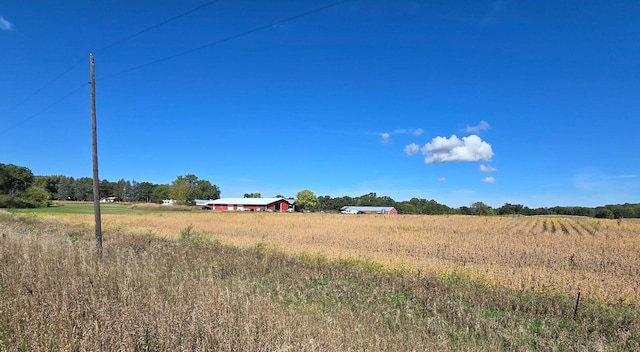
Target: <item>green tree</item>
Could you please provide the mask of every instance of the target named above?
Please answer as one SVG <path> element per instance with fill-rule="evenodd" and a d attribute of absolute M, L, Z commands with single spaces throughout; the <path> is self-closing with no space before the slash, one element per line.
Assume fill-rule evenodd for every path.
<path fill-rule="evenodd" d="M 54 199 L 57 198 L 57 186 L 62 176 L 58 175 L 54 175 L 50 176 L 34 176 L 33 186 L 35 186 L 43 188 L 49 192 L 50 199 Z"/>
<path fill-rule="evenodd" d="M 217 185 L 211 184 L 211 182 L 207 180 L 197 180 L 195 187 L 192 188 L 191 193 L 188 198 L 192 201 L 195 199 L 203 199 L 207 200 L 212 199 L 220 199 L 220 190 Z"/>
<path fill-rule="evenodd" d="M 296 206 L 306 210 L 314 209 L 318 203 L 318 199 L 316 195 L 310 190 L 302 190 L 297 193 L 297 199 L 295 202 Z"/>
<path fill-rule="evenodd" d="M 151 202 L 156 203 L 162 203 L 162 201 L 166 199 L 170 199 L 170 186 L 168 185 L 162 184 L 160 185 L 156 185 L 153 190 L 152 193 L 151 198 Z"/>
<path fill-rule="evenodd" d="M 93 179 L 88 177 L 77 178 L 73 183 L 72 194 L 73 199 L 79 201 L 87 201 L 93 199 Z"/>
<path fill-rule="evenodd" d="M 413 204 L 409 202 L 402 202 L 397 204 L 397 211 L 401 214 L 418 214 L 418 208 Z"/>
<path fill-rule="evenodd" d="M 50 194 L 47 189 L 42 187 L 35 186 L 28 188 L 25 192 L 24 198 L 34 207 L 46 207 L 51 205 L 50 200 Z"/>
<path fill-rule="evenodd" d="M 75 180 L 71 177 L 62 176 L 57 186 L 57 199 L 62 200 L 68 200 L 73 199 L 74 192 L 73 191 L 73 185 Z"/>
<path fill-rule="evenodd" d="M 146 202 L 150 202 L 152 198 L 153 192 L 155 187 L 152 183 L 148 182 L 141 182 L 139 185 L 139 195 L 136 201 Z"/>
<path fill-rule="evenodd" d="M 200 180 L 196 175 L 190 174 L 183 176 L 178 176 L 172 183 L 170 190 L 170 198 L 174 200 L 179 204 L 189 205 L 192 204 L 195 199 L 218 199 L 220 196 L 220 189 L 209 181 L 207 180 Z"/>
<path fill-rule="evenodd" d="M 12 164 L 0 164 L 0 194 L 10 194 L 16 192 L 24 192 L 30 187 L 34 180 L 34 176 L 30 169 Z"/>
<path fill-rule="evenodd" d="M 178 176 L 172 183 L 170 189 L 169 195 L 171 199 L 175 200 L 177 204 L 182 205 L 190 204 L 192 202 L 188 198 L 192 185 L 189 180 L 182 176 Z"/>
<path fill-rule="evenodd" d="M 125 193 L 125 200 L 128 202 L 134 202 L 138 200 L 139 194 L 139 182 L 132 180 L 133 181 L 128 181 L 126 182 Z"/>
<path fill-rule="evenodd" d="M 262 198 L 262 197 L 261 193 L 257 192 L 253 193 L 246 193 L 244 194 L 244 198 Z"/>
<path fill-rule="evenodd" d="M 486 216 L 493 215 L 494 215 L 494 213 L 493 209 L 489 206 L 482 202 L 478 201 L 471 204 L 471 208 L 474 215 Z"/>

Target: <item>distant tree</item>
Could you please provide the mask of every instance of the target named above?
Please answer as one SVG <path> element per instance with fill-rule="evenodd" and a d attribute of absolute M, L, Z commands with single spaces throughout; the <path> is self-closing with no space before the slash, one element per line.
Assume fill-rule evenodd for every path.
<path fill-rule="evenodd" d="M 42 187 L 36 186 L 28 188 L 25 192 L 25 198 L 30 204 L 30 206 L 37 207 L 46 207 L 51 204 L 50 199 L 50 194 L 48 190 Z"/>
<path fill-rule="evenodd" d="M 633 208 L 629 204 L 625 204 L 623 205 L 607 206 L 607 209 L 608 208 L 612 211 L 614 218 L 619 219 L 627 218 L 631 218 L 635 217 L 635 212 Z"/>
<path fill-rule="evenodd" d="M 297 199 L 295 202 L 296 206 L 306 210 L 314 209 L 318 203 L 318 199 L 316 195 L 310 190 L 302 190 L 297 193 Z"/>
<path fill-rule="evenodd" d="M 85 201 L 93 199 L 93 179 L 88 177 L 83 177 L 74 180 L 73 185 L 73 199 L 79 201 Z"/>
<path fill-rule="evenodd" d="M 139 185 L 139 193 L 138 197 L 135 201 L 146 202 L 150 202 L 152 198 L 153 191 L 155 187 L 152 183 L 148 182 L 141 182 Z"/>
<path fill-rule="evenodd" d="M 340 200 L 338 201 L 340 205 L 339 208 L 341 208 L 345 206 L 352 206 L 357 205 L 356 200 L 353 198 L 349 196 L 344 196 L 338 199 Z"/>
<path fill-rule="evenodd" d="M 50 176 L 34 176 L 34 180 L 33 185 L 34 186 L 40 187 L 46 190 L 49 194 L 50 199 L 57 199 L 57 186 L 61 177 L 63 177 L 59 175 L 54 175 Z"/>
<path fill-rule="evenodd" d="M 156 185 L 153 190 L 152 193 L 151 198 L 151 202 L 156 203 L 162 203 L 163 200 L 171 198 L 170 193 L 170 186 L 168 185 L 162 184 L 160 185 Z"/>
<path fill-rule="evenodd" d="M 595 217 L 597 218 L 612 219 L 614 218 L 614 214 L 609 208 L 605 207 L 597 207 L 595 210 Z"/>
<path fill-rule="evenodd" d="M 116 183 L 111 182 L 106 179 L 104 179 L 99 181 L 99 192 L 100 198 L 105 198 L 110 197 L 115 195 L 114 191 L 116 184 Z"/>
<path fill-rule="evenodd" d="M 172 183 L 171 185 L 169 194 L 170 198 L 176 201 L 176 203 L 182 205 L 189 204 L 192 202 L 188 198 L 192 185 L 190 181 L 186 178 L 182 176 L 178 176 Z"/>
<path fill-rule="evenodd" d="M 128 181 L 124 180 L 125 179 L 121 179 L 119 180 L 113 184 L 113 192 L 112 196 L 113 196 L 123 201 L 128 201 L 126 191 L 127 193 Z"/>
<path fill-rule="evenodd" d="M 24 192 L 30 187 L 34 180 L 34 176 L 30 169 L 12 164 L 0 164 L 0 194 L 10 194 L 16 192 Z"/>
<path fill-rule="evenodd" d="M 175 200 L 178 204 L 184 204 L 188 205 L 192 204 L 195 199 L 218 199 L 220 196 L 220 189 L 209 181 L 207 180 L 201 180 L 195 175 L 190 174 L 183 176 L 178 176 L 172 183 L 170 190 L 170 197 Z"/>
<path fill-rule="evenodd" d="M 470 208 L 471 208 L 473 214 L 476 215 L 485 216 L 494 215 L 494 213 L 493 209 L 489 206 L 482 202 L 478 201 L 471 204 Z"/>
<path fill-rule="evenodd" d="M 317 203 L 317 208 L 321 210 L 328 211 L 332 210 L 336 210 L 338 209 L 334 209 L 333 200 L 330 196 L 326 195 L 327 196 L 321 196 L 317 198 L 318 202 Z"/>
<path fill-rule="evenodd" d="M 497 212 L 498 215 L 518 215 L 522 213 L 523 212 L 524 206 L 519 204 L 515 204 L 505 203 L 502 207 L 498 208 L 496 212 Z"/>
<path fill-rule="evenodd" d="M 217 185 L 211 184 L 211 182 L 207 180 L 197 180 L 195 187 L 192 188 L 192 191 L 189 197 L 191 200 L 198 199 L 207 199 L 205 200 L 211 199 L 215 200 L 220 198 L 220 190 Z"/>
<path fill-rule="evenodd" d="M 244 198 L 262 198 L 262 197 L 261 193 L 257 192 L 255 193 L 246 193 L 244 194 Z M 284 198 L 282 197 L 281 197 L 279 198 Z"/>
<path fill-rule="evenodd" d="M 409 202 L 401 202 L 396 205 L 396 208 L 399 214 L 419 214 L 418 209 L 415 205 Z"/>
<path fill-rule="evenodd" d="M 71 177 L 62 176 L 57 186 L 57 199 L 62 200 L 68 200 L 73 199 L 74 194 L 73 187 L 75 180 Z"/>
<path fill-rule="evenodd" d="M 139 191 L 139 187 L 140 183 L 134 180 L 130 181 L 127 181 L 125 191 L 125 197 L 126 201 L 130 202 L 134 202 L 138 200 L 140 189 Z"/>

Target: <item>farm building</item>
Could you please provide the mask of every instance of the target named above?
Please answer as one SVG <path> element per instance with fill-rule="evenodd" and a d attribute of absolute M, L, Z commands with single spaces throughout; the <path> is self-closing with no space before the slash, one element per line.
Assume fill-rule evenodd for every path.
<path fill-rule="evenodd" d="M 388 207 L 366 206 L 345 206 L 341 208 L 341 213 L 352 214 L 398 214 L 396 209 L 393 207 Z"/>
<path fill-rule="evenodd" d="M 209 201 L 202 205 L 214 210 L 223 211 L 288 211 L 289 209 L 293 209 L 292 201 L 282 198 L 220 198 L 220 199 Z"/>
<path fill-rule="evenodd" d="M 100 202 L 103 203 L 112 203 L 121 201 L 121 199 L 117 197 L 111 196 L 113 197 L 108 197 L 100 199 Z"/>

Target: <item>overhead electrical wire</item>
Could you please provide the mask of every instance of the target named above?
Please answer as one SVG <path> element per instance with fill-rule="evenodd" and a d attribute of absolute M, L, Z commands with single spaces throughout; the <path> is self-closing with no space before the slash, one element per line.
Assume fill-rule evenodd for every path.
<path fill-rule="evenodd" d="M 127 41 L 152 30 L 190 14 L 198 11 L 219 1 L 220 0 L 213 0 L 194 8 L 175 16 L 169 18 L 157 24 L 144 29 L 140 31 L 120 39 L 93 52 L 99 52 L 113 47 L 123 42 Z"/>
<path fill-rule="evenodd" d="M 198 11 L 215 3 L 219 2 L 219 0 L 212 0 L 174 16 L 160 22 L 156 24 L 124 37 L 119 39 L 96 50 L 93 52 L 100 52 L 111 48 L 117 45 L 139 36 L 145 33 L 181 18 Z M 23 99 L 20 100 L 6 111 L 4 113 L 10 113 L 34 97 L 68 73 L 74 69 L 87 59 L 83 58 L 76 61 L 67 69 L 60 73 Z M 60 99 L 52 103 L 48 107 L 33 115 L 30 115 L 26 120 L 30 119 L 44 112 L 49 108 L 59 103 Z M 68 97 L 72 94 L 66 94 L 64 98 Z M 77 88 L 72 91 L 73 93 L 79 89 Z"/>
<path fill-rule="evenodd" d="M 189 54 L 206 48 L 212 46 L 226 42 L 258 32 L 275 26 L 284 23 L 303 17 L 340 5 L 351 0 L 342 0 L 317 8 L 289 17 L 236 34 L 210 42 L 204 44 L 184 51 L 161 58 L 126 69 L 122 71 L 107 75 L 99 78 L 101 79 L 105 79 L 124 74 L 136 70 L 172 59 L 181 56 Z"/>
<path fill-rule="evenodd" d="M 162 62 L 198 51 L 206 48 L 242 37 L 288 22 L 316 13 L 329 9 L 350 1 L 351 0 L 342 0 L 279 20 L 239 33 L 224 38 L 218 39 L 184 51 L 145 63 L 111 74 L 97 78 L 101 79 L 107 79 Z M 118 40 L 106 46 L 102 47 L 98 50 L 105 50 L 175 20 L 202 9 L 219 1 L 220 0 L 213 0 L 147 28 L 128 36 Z M 85 85 L 81 85 L 47 106 L 38 112 L 33 114 L 13 125 L 2 130 L 5 132 L 20 125 L 25 122 L 32 119 L 58 104 L 81 89 Z M 21 102 L 22 103 L 31 98 L 59 79 L 78 65 L 81 61 L 80 59 L 76 64 L 59 75 L 32 94 L 28 98 Z"/>

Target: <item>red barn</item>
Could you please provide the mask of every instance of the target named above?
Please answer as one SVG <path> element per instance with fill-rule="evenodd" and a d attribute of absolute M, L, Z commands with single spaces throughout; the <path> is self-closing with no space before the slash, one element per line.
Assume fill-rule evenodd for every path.
<path fill-rule="evenodd" d="M 282 198 L 222 198 L 207 202 L 207 206 L 211 207 L 211 209 L 221 211 L 286 211 L 292 208 L 292 201 Z"/>

